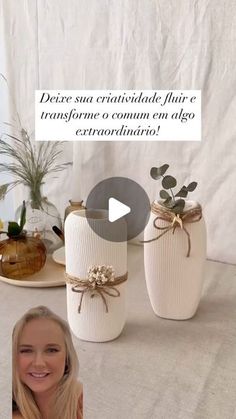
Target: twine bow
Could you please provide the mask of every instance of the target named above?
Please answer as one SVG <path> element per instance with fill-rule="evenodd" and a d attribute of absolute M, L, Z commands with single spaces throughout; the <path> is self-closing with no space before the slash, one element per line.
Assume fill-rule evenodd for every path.
<path fill-rule="evenodd" d="M 108 305 L 106 299 L 105 294 L 114 297 L 119 297 L 120 293 L 116 286 L 126 281 L 128 277 L 127 271 L 124 275 L 115 278 L 114 271 L 112 266 L 101 265 L 97 265 L 89 268 L 87 278 L 83 279 L 76 277 L 70 275 L 66 273 L 66 282 L 72 285 L 72 291 L 76 292 L 81 294 L 78 309 L 78 313 L 80 313 L 82 305 L 83 298 L 85 293 L 89 292 L 92 299 L 95 295 L 99 295 L 101 297 L 105 307 L 106 313 L 108 313 Z"/>
<path fill-rule="evenodd" d="M 157 240 L 168 232 L 172 230 L 172 235 L 178 227 L 185 232 L 187 237 L 188 247 L 186 258 L 190 256 L 191 246 L 191 242 L 190 235 L 185 226 L 186 223 L 192 223 L 200 221 L 202 217 L 202 210 L 199 204 L 195 207 L 186 211 L 182 214 L 176 214 L 173 212 L 154 202 L 151 206 L 151 209 L 154 214 L 157 215 L 153 222 L 154 227 L 158 230 L 163 230 L 163 232 L 156 237 L 150 240 L 142 241 L 144 243 L 149 243 Z M 161 227 L 156 224 L 158 220 L 162 220 L 170 223 L 166 227 Z"/>

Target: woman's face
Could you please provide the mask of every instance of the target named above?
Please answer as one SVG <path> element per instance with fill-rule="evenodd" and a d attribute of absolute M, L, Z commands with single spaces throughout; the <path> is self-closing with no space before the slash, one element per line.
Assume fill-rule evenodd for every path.
<path fill-rule="evenodd" d="M 42 393 L 50 391 L 56 388 L 59 382 L 64 375 L 66 358 L 66 349 L 62 329 L 55 321 L 47 319 L 35 319 L 28 322 L 24 327 L 19 341 L 18 354 L 18 369 L 20 380 L 30 388 L 33 393 Z"/>

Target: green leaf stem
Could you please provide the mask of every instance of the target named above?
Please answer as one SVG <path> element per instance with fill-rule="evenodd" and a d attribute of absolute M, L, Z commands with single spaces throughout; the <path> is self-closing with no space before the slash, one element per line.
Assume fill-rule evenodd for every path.
<path fill-rule="evenodd" d="M 170 189 L 176 186 L 177 185 L 177 181 L 176 180 L 173 176 L 168 175 L 164 177 L 162 181 L 162 185 L 164 189 Z"/>
<path fill-rule="evenodd" d="M 165 190 L 161 190 L 160 192 L 160 196 L 161 198 L 167 200 L 165 199 L 171 198 L 171 197 L 167 191 Z"/>
<path fill-rule="evenodd" d="M 173 207 L 172 208 L 172 209 L 175 214 L 179 214 L 183 213 L 183 212 L 185 205 L 185 200 L 183 199 L 178 199 L 175 203 Z"/>
<path fill-rule="evenodd" d="M 0 186 L 0 200 L 4 199 L 7 192 L 8 188 L 10 184 L 11 183 L 7 183 Z"/>
<path fill-rule="evenodd" d="M 197 185 L 197 182 L 191 182 L 187 187 L 188 192 L 192 192 L 196 189 Z"/>
<path fill-rule="evenodd" d="M 156 180 L 163 178 L 161 182 L 163 189 L 159 192 L 160 198 L 163 199 L 162 205 L 163 205 L 172 211 L 176 214 L 182 214 L 184 210 L 185 204 L 185 199 L 189 192 L 193 192 L 196 188 L 198 182 L 192 182 L 187 186 L 183 185 L 175 195 L 172 189 L 176 187 L 177 183 L 176 179 L 172 176 L 165 174 L 170 165 L 166 164 L 159 167 L 152 167 L 150 173 L 151 177 Z M 174 199 L 178 197 L 180 199 Z"/>
<path fill-rule="evenodd" d="M 20 226 L 21 230 L 22 230 L 26 221 L 26 208 L 25 201 L 23 201 L 22 210 L 21 208 L 20 222 Z"/>
<path fill-rule="evenodd" d="M 17 236 L 21 233 L 22 229 L 21 228 L 18 224 L 17 222 L 11 221 L 8 224 L 8 233 L 7 233 L 9 237 L 12 237 Z"/>
<path fill-rule="evenodd" d="M 179 192 L 175 194 L 175 198 L 176 197 L 186 198 L 188 194 L 188 191 L 186 187 L 187 186 L 183 186 L 179 191 Z"/>
<path fill-rule="evenodd" d="M 158 168 L 156 167 L 152 167 L 150 173 L 151 177 L 156 180 L 160 179 L 165 173 L 169 167 L 169 165 L 167 164 L 166 164 L 162 165 L 162 166 Z"/>

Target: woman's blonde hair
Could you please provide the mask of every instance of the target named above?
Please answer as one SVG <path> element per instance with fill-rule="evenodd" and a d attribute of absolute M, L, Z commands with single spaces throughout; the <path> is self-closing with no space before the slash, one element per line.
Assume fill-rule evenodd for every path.
<path fill-rule="evenodd" d="M 78 359 L 74 347 L 69 327 L 67 323 L 45 306 L 39 306 L 28 310 L 16 324 L 13 330 L 12 343 L 12 353 L 13 357 L 12 366 L 13 388 L 13 399 L 16 404 L 19 411 L 24 419 L 41 419 L 41 415 L 34 398 L 33 392 L 20 380 L 17 365 L 17 358 L 19 342 L 23 329 L 28 322 L 35 319 L 47 319 L 55 321 L 60 327 L 63 333 L 66 349 L 66 359 L 65 372 L 58 386 L 57 392 L 52 414 L 49 418 L 56 419 L 78 419 L 78 401 L 80 389 L 80 385 L 77 380 L 78 372 Z"/>

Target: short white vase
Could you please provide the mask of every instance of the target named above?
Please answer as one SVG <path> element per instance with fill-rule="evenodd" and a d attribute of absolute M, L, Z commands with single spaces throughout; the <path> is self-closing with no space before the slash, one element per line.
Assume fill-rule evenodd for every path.
<path fill-rule="evenodd" d="M 70 213 L 67 217 L 65 223 L 65 245 L 66 273 L 70 276 L 83 279 L 87 277 L 89 267 L 96 265 L 102 265 L 113 266 L 116 278 L 125 275 L 127 271 L 127 242 L 114 242 L 106 240 L 95 233 L 88 223 L 87 218 L 90 217 L 90 223 L 96 223 L 96 228 L 102 230 L 107 227 L 108 221 L 108 216 L 107 211 L 101 210 L 88 210 L 90 211 L 81 210 Z M 75 336 L 83 340 L 97 342 L 102 342 L 112 340 L 118 337 L 122 331 L 126 320 L 125 294 L 126 286 L 126 281 L 116 286 L 120 296 L 114 297 L 104 294 L 108 310 L 107 313 L 103 298 L 99 294 L 92 298 L 90 292 L 84 293 L 80 312 L 78 310 L 81 294 L 73 291 L 73 286 L 67 282 L 67 314 L 70 327 Z M 120 229 L 124 229 L 124 235 L 126 232 L 126 222 L 122 219 L 116 222 Z"/>
<path fill-rule="evenodd" d="M 183 320 L 188 319 L 194 316 L 200 301 L 204 275 L 204 267 L 206 256 L 206 229 L 203 216 L 198 222 L 184 222 L 183 224 L 189 235 L 191 248 L 188 247 L 188 237 L 186 232 L 178 226 L 175 230 L 171 229 L 158 239 L 150 242 L 144 243 L 144 259 L 146 283 L 151 305 L 156 315 L 168 319 Z M 148 241 L 166 231 L 154 227 L 154 221 L 158 215 L 152 212 L 144 233 L 144 241 Z M 155 224 L 161 228 L 166 228 L 170 227 L 170 222 L 158 219 Z M 185 212 L 198 206 L 197 202 L 191 201 L 186 201 L 185 208 Z M 153 206 L 158 207 L 160 204 L 155 201 Z M 189 249 L 190 251 L 189 257 L 186 256 Z"/>

